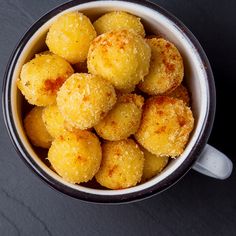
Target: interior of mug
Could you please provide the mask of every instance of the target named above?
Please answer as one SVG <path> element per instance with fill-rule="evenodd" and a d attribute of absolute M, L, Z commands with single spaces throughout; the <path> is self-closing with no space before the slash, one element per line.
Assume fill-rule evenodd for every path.
<path fill-rule="evenodd" d="M 11 95 L 13 118 L 19 135 L 27 151 L 41 169 L 56 180 L 73 189 L 88 193 L 99 195 L 114 195 L 127 194 L 145 189 L 157 184 L 176 171 L 186 159 L 194 146 L 201 132 L 204 121 L 208 111 L 209 101 L 209 97 L 207 77 L 200 57 L 194 46 L 181 29 L 166 17 L 158 12 L 144 6 L 133 3 L 117 1 L 99 1 L 86 3 L 70 8 L 54 17 L 39 28 L 25 46 L 19 58 L 14 71 L 11 90 Z M 184 152 L 179 158 L 172 160 L 166 168 L 158 175 L 147 182 L 128 189 L 120 190 L 105 190 L 81 186 L 68 183 L 59 176 L 46 165 L 38 155 L 28 140 L 24 131 L 22 123 L 22 103 L 23 99 L 21 94 L 16 85 L 16 80 L 19 76 L 22 65 L 33 57 L 35 53 L 40 52 L 45 49 L 45 38 L 49 27 L 52 23 L 59 15 L 69 11 L 79 11 L 85 14 L 93 20 L 94 20 L 103 14 L 115 10 L 120 10 L 125 11 L 140 17 L 144 24 L 146 29 L 154 34 L 161 34 L 161 35 L 175 44 L 183 57 L 185 66 L 185 81 L 190 91 L 192 99 L 192 108 L 195 120 L 195 127 L 191 136 L 188 144 Z"/>

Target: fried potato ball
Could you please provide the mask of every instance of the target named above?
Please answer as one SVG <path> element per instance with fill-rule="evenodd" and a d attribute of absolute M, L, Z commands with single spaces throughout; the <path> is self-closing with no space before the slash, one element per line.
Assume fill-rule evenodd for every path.
<path fill-rule="evenodd" d="M 194 125 L 194 120 L 192 112 L 190 108 L 185 105 L 183 101 L 178 99 L 165 96 L 159 96 L 148 99 L 145 104 L 144 108 L 141 124 L 135 136 L 136 140 L 145 148 L 152 153 L 158 156 L 170 156 L 174 158 L 180 156 L 184 150 L 185 146 L 188 141 L 189 137 Z"/>
<path fill-rule="evenodd" d="M 134 30 L 135 32 L 143 37 L 145 37 L 145 31 L 140 18 L 137 17 L 128 13 L 121 11 L 113 11 L 115 12 L 110 12 L 106 14 L 105 14 L 96 20 L 93 25 L 98 35 L 111 31 L 116 30 L 125 30 L 123 29 L 130 30 Z"/>
<path fill-rule="evenodd" d="M 181 85 L 176 88 L 175 90 L 168 94 L 166 95 L 168 96 L 176 98 L 183 100 L 183 101 L 188 107 L 190 104 L 190 98 L 189 93 L 186 87 L 181 84 Z"/>
<path fill-rule="evenodd" d="M 42 114 L 42 118 L 46 128 L 50 135 L 54 138 L 55 138 L 60 135 L 66 130 L 69 131 L 74 132 L 78 130 L 66 121 L 65 121 L 58 108 L 56 104 L 53 105 L 45 107 Z"/>
<path fill-rule="evenodd" d="M 53 139 L 47 130 L 42 119 L 42 115 L 43 109 L 42 107 L 34 107 L 26 116 L 24 120 L 24 127 L 27 135 L 33 145 L 39 147 L 45 148 L 49 148 Z"/>
<path fill-rule="evenodd" d="M 169 157 L 165 156 L 158 156 L 153 154 L 146 150 L 147 149 L 142 148 L 141 150 L 143 151 L 145 160 L 144 163 L 143 173 L 142 178 L 142 182 L 144 182 L 150 179 L 160 173 L 168 163 L 169 159 Z"/>
<path fill-rule="evenodd" d="M 124 140 L 112 142 L 107 142 L 102 145 L 102 149 L 103 157 L 102 161 L 101 166 L 95 177 L 98 183 L 105 187 L 112 189 L 122 189 L 131 187 L 135 185 L 140 182 L 143 170 L 144 162 L 144 157 L 142 152 L 134 141 L 130 139 L 126 139 L 128 140 Z"/>
<path fill-rule="evenodd" d="M 64 58 L 68 61 L 73 64 L 85 61 L 87 57 L 89 46 L 92 41 L 96 36 L 96 32 L 93 26 L 88 17 L 87 17 L 81 13 L 77 12 L 71 12 L 63 15 L 57 18 L 55 22 L 51 26 L 47 35 L 46 42 L 47 46 L 52 52 Z"/>
<path fill-rule="evenodd" d="M 69 76 L 73 74 L 73 70 L 69 63 L 62 58 L 54 54 L 50 53 L 41 53 L 43 54 L 36 55 L 36 57 L 24 65 L 23 66 L 20 75 L 20 79 L 17 80 L 17 84 L 22 93 L 28 101 L 31 104 L 39 106 L 45 106 L 50 105 L 56 102 L 56 95 L 58 90 L 64 82 Z"/>
<path fill-rule="evenodd" d="M 131 135 L 135 133 L 138 129 L 140 124 L 142 113 L 142 108 L 144 101 L 143 97 L 135 94 L 125 94 L 118 97 L 118 100 L 116 104 L 103 120 L 102 120 L 94 127 L 98 135 L 104 139 L 111 141 L 115 141 L 128 138 Z"/>
<path fill-rule="evenodd" d="M 88 69 L 91 74 L 99 75 L 111 82 L 115 87 L 116 89 L 125 91 L 132 92 L 137 84 L 144 79 L 144 76 L 148 74 L 151 54 L 151 50 L 149 46 L 141 36 L 134 33 L 128 30 L 121 30 L 119 31 L 112 31 L 101 35 L 94 40 L 91 45 L 89 49 L 88 58 Z"/>
<path fill-rule="evenodd" d="M 184 74 L 184 70 L 183 61 L 181 56 L 177 48 L 173 44 L 162 38 L 150 38 L 152 39 L 147 39 L 147 43 L 151 46 L 152 54 L 150 68 L 150 72 L 139 85 L 139 89 L 146 93 L 150 95 L 157 95 L 173 91 L 176 88 L 180 85 L 183 79 Z"/>
<path fill-rule="evenodd" d="M 116 102 L 116 94 L 114 89 L 112 85 L 108 82 L 100 77 L 95 75 L 86 74 L 82 74 L 77 73 L 72 75 L 63 85 L 60 89 L 57 95 L 57 104 L 60 111 L 65 120 L 70 124 L 76 128 L 84 130 L 85 129 L 90 128 L 97 124 L 112 108 Z"/>
<path fill-rule="evenodd" d="M 102 157 L 102 153 L 100 143 L 98 138 L 92 133 L 88 131 L 84 131 L 70 132 L 65 131 L 62 135 L 58 136 L 52 143 L 52 145 L 48 153 L 48 158 L 53 168 L 62 178 L 71 183 L 77 183 L 86 182 L 92 179 L 99 169 Z"/>
<path fill-rule="evenodd" d="M 42 114 L 42 118 L 44 123 L 47 130 L 53 138 L 54 138 L 62 134 L 65 130 L 65 123 L 64 119 L 59 110 L 56 104 L 53 105 L 45 107 Z"/>

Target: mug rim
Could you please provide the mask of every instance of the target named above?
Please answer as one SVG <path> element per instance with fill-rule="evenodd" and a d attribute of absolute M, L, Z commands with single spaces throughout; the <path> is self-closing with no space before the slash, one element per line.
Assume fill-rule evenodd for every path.
<path fill-rule="evenodd" d="M 14 146 L 17 152 L 26 165 L 45 182 L 51 187 L 67 195 L 84 201 L 98 203 L 122 203 L 136 201 L 147 198 L 162 192 L 176 183 L 188 172 L 203 150 L 208 140 L 213 126 L 216 106 L 216 96 L 214 79 L 210 64 L 206 55 L 199 42 L 188 28 L 177 18 L 166 10 L 155 3 L 149 1 L 133 0 L 128 0 L 127 2 L 138 4 L 152 9 L 165 16 L 177 26 L 181 29 L 195 47 L 200 58 L 205 67 L 204 69 L 209 89 L 209 106 L 199 136 L 185 161 L 173 172 L 160 182 L 148 188 L 143 189 L 139 191 L 123 195 L 100 195 L 82 192 L 71 188 L 58 181 L 41 169 L 27 151 L 20 139 L 13 119 L 12 112 L 10 94 L 11 87 L 10 87 L 15 66 L 21 53 L 28 41 L 41 26 L 46 22 L 61 12 L 75 6 L 85 3 L 103 1 L 112 1 L 110 0 L 82 0 L 78 2 L 77 0 L 72 0 L 56 7 L 44 15 L 31 26 L 21 39 L 12 53 L 6 68 L 2 90 L 2 104 L 4 121 L 9 135 Z"/>

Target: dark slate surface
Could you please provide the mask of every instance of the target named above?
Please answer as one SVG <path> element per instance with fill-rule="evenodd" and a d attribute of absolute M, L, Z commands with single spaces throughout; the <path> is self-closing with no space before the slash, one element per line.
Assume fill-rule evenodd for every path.
<path fill-rule="evenodd" d="M 236 175 L 235 170 L 229 180 L 221 181 L 212 179 L 191 171 L 175 186 L 162 194 L 141 202 L 118 206 L 94 205 L 79 201 L 58 193 L 43 183 L 26 167 L 14 150 L 6 133 L 1 113 L 0 122 L 0 215 L 0 235 L 28 235 L 32 236 L 53 235 L 182 235 L 236 235 Z M 212 65 L 215 76 L 218 103 L 215 125 L 209 143 L 226 153 L 236 163 L 235 138 L 229 136 L 235 133 L 235 117 L 232 111 L 235 107 L 235 99 L 236 79 L 235 75 L 236 51 L 235 43 L 236 39 L 236 1 L 198 0 L 159 0 L 158 3 L 173 13 L 185 23 L 200 41 L 206 52 Z M 10 54 L 19 39 L 29 26 L 47 11 L 66 1 L 60 0 L 0 0 L 0 75 L 2 80 L 6 64 Z"/>

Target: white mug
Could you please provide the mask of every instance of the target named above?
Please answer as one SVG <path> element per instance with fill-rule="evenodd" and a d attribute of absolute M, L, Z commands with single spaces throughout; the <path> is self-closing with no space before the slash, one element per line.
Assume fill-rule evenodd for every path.
<path fill-rule="evenodd" d="M 124 1 L 95 1 L 87 0 L 77 1 L 75 0 L 64 4 L 52 10 L 35 23 L 24 36 L 13 53 L 11 57 L 6 71 L 3 89 L 3 106 L 5 122 L 9 133 L 15 147 L 22 158 L 32 170 L 52 187 L 66 194 L 85 201 L 105 203 L 119 203 L 142 199 L 153 195 L 166 189 L 175 183 L 188 172 L 191 168 L 203 174 L 219 179 L 225 179 L 229 177 L 232 171 L 232 162 L 225 155 L 209 145 L 207 143 L 213 124 L 215 112 L 215 102 L 216 98 L 214 80 L 210 65 L 206 56 L 198 41 L 188 29 L 179 20 L 162 8 L 152 3 L 145 1 L 136 1 L 132 0 Z M 48 30 L 53 21 L 60 15 L 72 11 L 78 11 L 82 12 L 92 19 L 95 19 L 103 14 L 115 10 L 126 11 L 141 18 L 146 28 L 154 34 L 160 34 L 175 44 L 183 56 L 185 67 L 185 79 L 192 96 L 192 107 L 195 119 L 195 126 L 189 141 L 184 152 L 179 158 L 172 160 L 166 168 L 157 176 L 147 182 L 128 189 L 118 190 L 108 190 L 71 184 L 65 181 L 48 167 L 37 154 L 29 142 L 24 131 L 22 121 L 22 96 L 16 86 L 16 80 L 19 76 L 22 65 L 45 47 L 45 37 Z"/>

